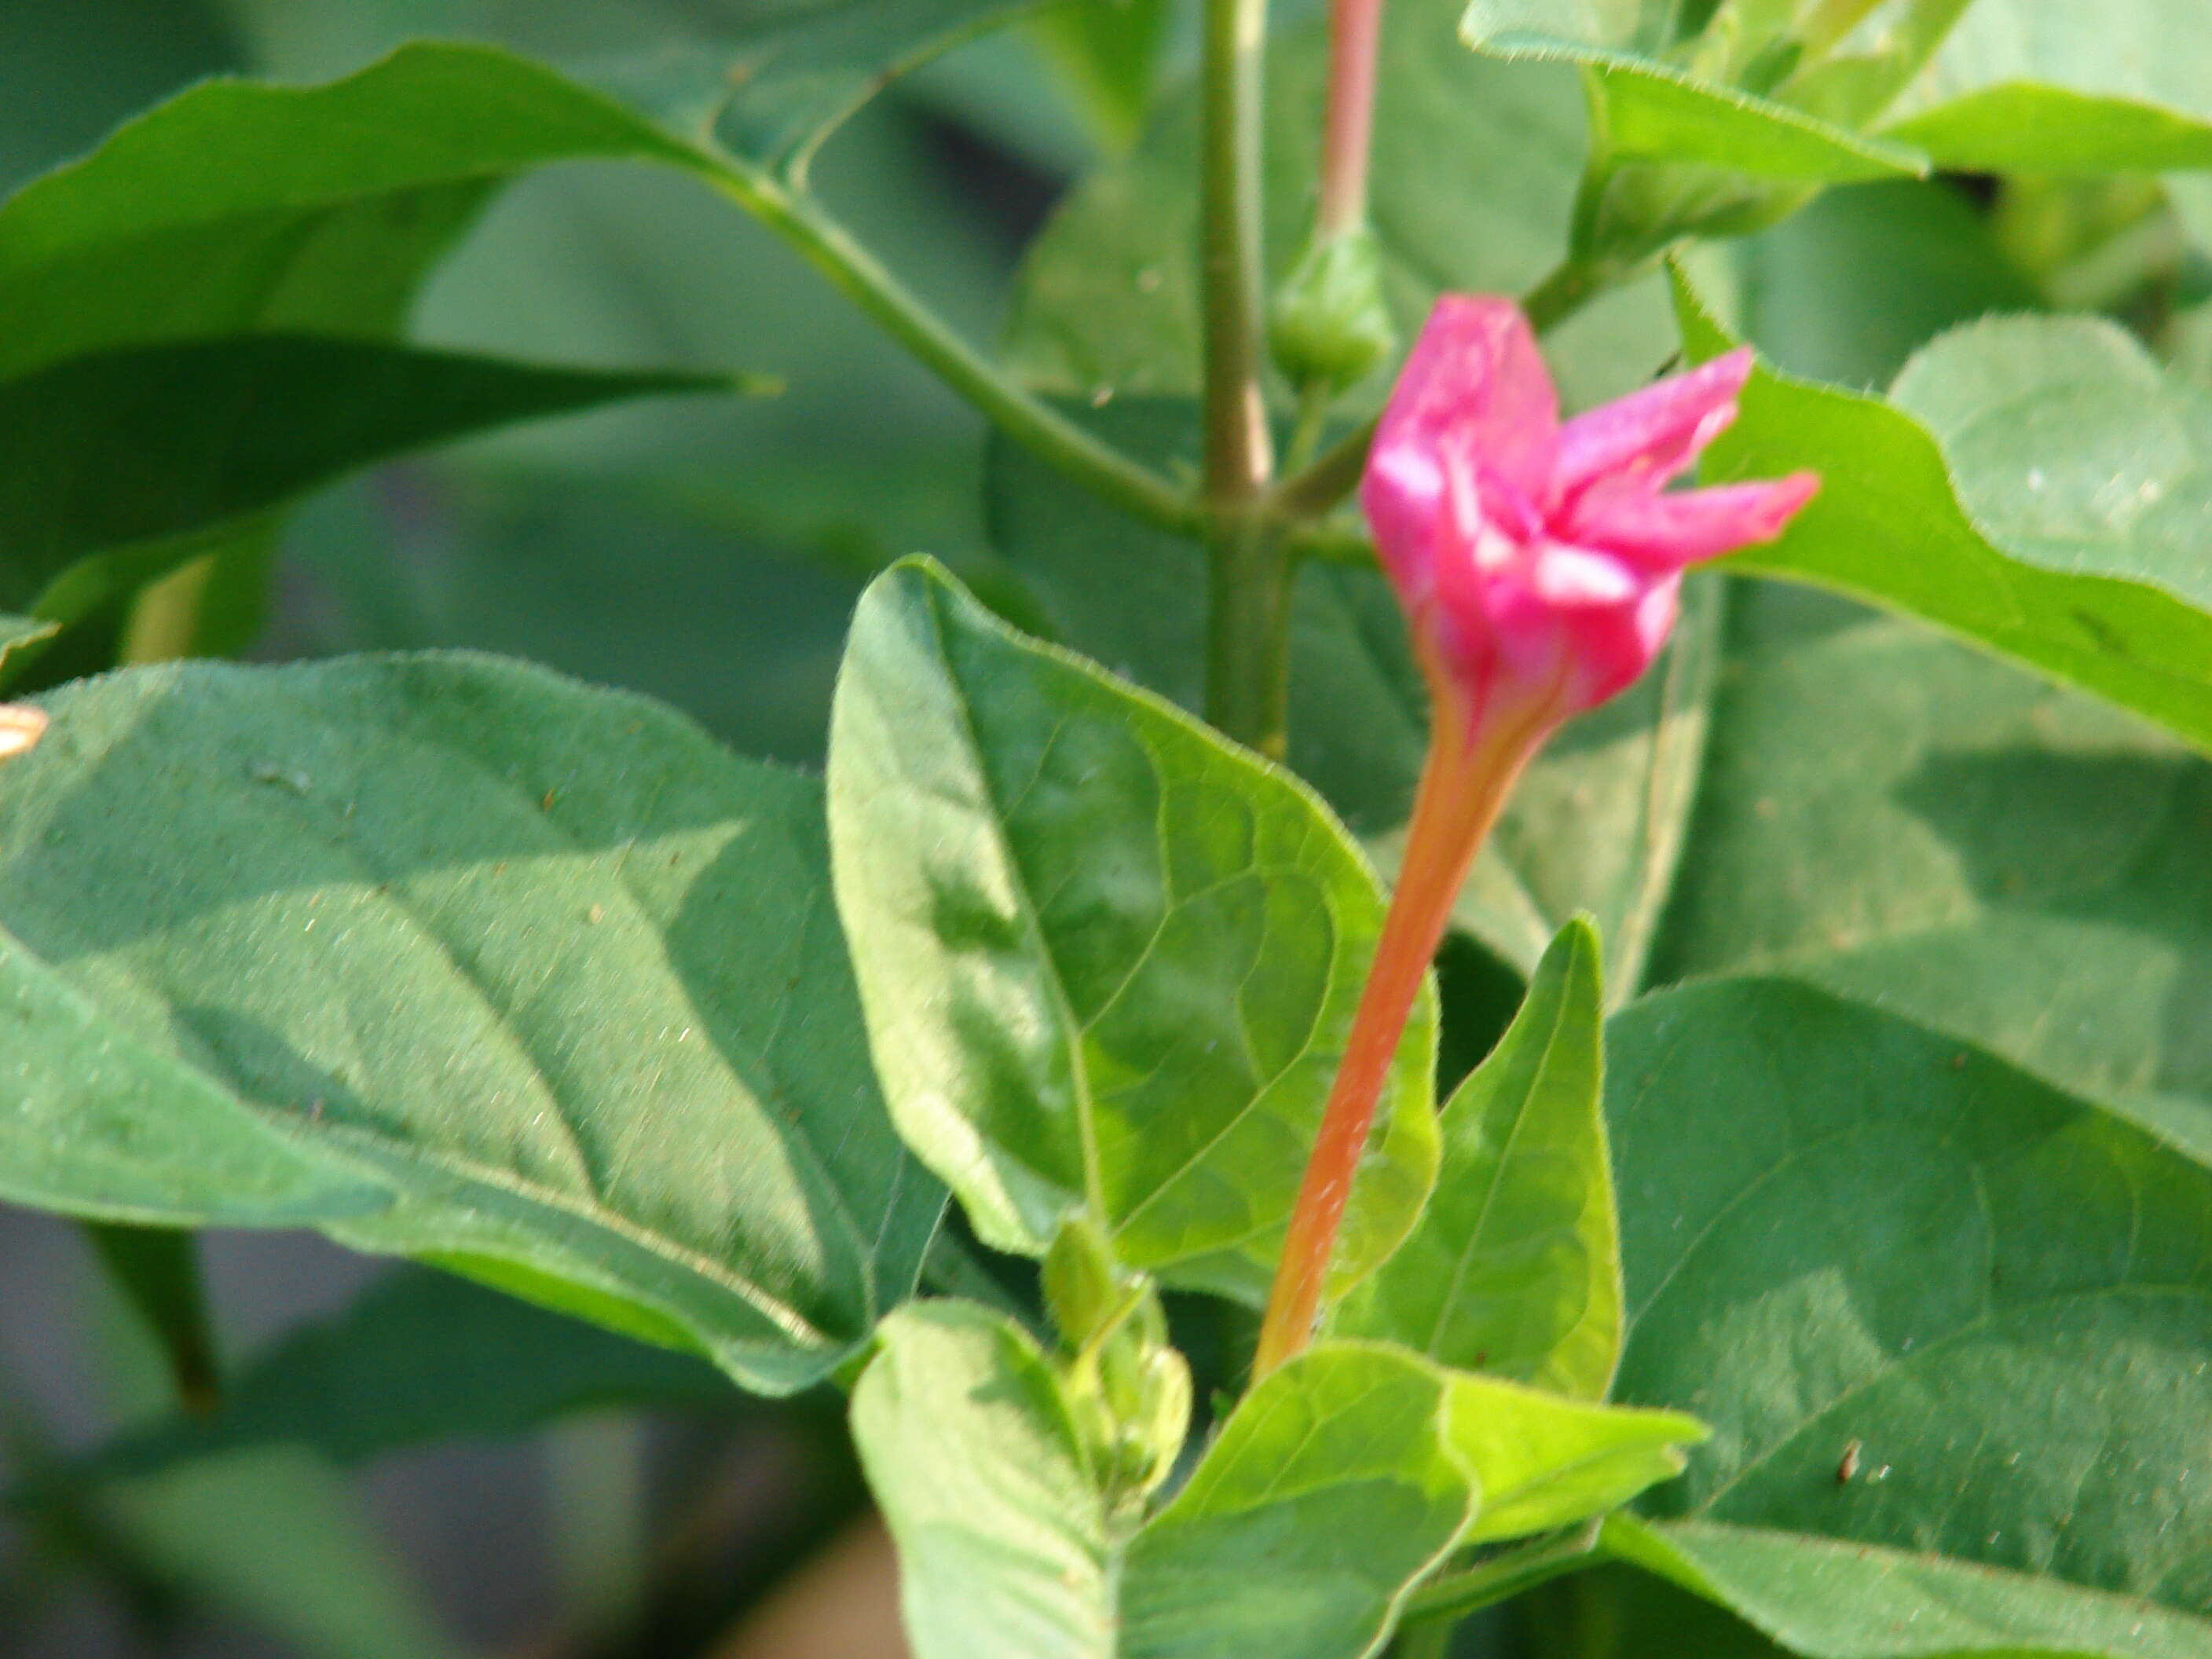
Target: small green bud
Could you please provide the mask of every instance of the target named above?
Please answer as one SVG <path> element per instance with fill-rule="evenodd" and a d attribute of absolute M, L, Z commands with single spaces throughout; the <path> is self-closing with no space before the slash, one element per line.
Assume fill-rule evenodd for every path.
<path fill-rule="evenodd" d="M 1105 1236 L 1090 1218 L 1079 1213 L 1064 1222 L 1047 1255 L 1042 1269 L 1042 1289 L 1047 1310 L 1066 1346 L 1072 1351 L 1086 1347 L 1111 1323 L 1124 1316 L 1135 1294 L 1137 1280 L 1115 1263 Z"/>
<path fill-rule="evenodd" d="M 1188 1432 L 1193 1390 L 1187 1363 L 1170 1344 L 1164 1313 L 1151 1279 L 1116 1264 L 1103 1233 L 1085 1217 L 1078 1216 L 1065 1223 L 1046 1257 L 1042 1279 L 1047 1306 L 1062 1337 L 1061 1375 L 1078 1426 L 1090 1447 L 1103 1486 L 1115 1503 L 1134 1503 L 1167 1478 Z"/>
<path fill-rule="evenodd" d="M 1316 386 L 1329 392 L 1340 391 L 1359 380 L 1395 351 L 1398 336 L 1384 299 L 1380 247 L 1371 231 L 1364 228 L 1310 244 L 1276 295 L 1270 324 L 1270 344 L 1276 363 L 1298 388 Z"/>

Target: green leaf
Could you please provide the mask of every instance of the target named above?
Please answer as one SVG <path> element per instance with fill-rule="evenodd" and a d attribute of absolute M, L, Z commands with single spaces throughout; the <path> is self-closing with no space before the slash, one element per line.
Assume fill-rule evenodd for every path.
<path fill-rule="evenodd" d="M 736 760 L 665 708 L 491 659 L 428 657 L 252 671 L 202 665 L 130 672 L 54 693 L 46 740 L 8 769 L 0 808 L 0 978 L 16 1014 L 4 1052 L 26 1080 L 5 1126 L 0 1181 L 15 1200 L 93 1215 L 204 1224 L 315 1224 L 349 1244 L 445 1260 L 521 1293 L 704 1350 L 749 1386 L 783 1391 L 825 1374 L 911 1284 L 942 1199 L 897 1147 L 866 1072 L 852 986 L 830 908 L 818 788 L 805 779 Z"/>
<path fill-rule="evenodd" d="M 969 1304 L 933 1303 L 903 1308 L 884 1323 L 879 1352 L 854 1391 L 854 1425 L 863 1462 L 899 1547 L 907 1629 L 918 1659 L 1196 1659 L 1253 1652 L 1292 1659 L 1359 1659 L 1380 1645 L 1406 1593 L 1450 1547 L 1474 1512 L 1474 1480 L 1453 1447 L 1446 1375 L 1412 1355 L 1384 1348 L 1323 1345 L 1276 1370 L 1237 1407 L 1175 1501 L 1131 1538 L 1110 1526 L 1058 1381 L 1031 1341 L 1013 1324 Z"/>
<path fill-rule="evenodd" d="M 2212 167 L 2212 51 L 2191 0 L 2119 0 L 2089 9 L 2063 0 L 1978 0 L 1969 6 L 1925 75 L 1912 89 L 1885 135 L 1923 148 L 1947 169 L 2078 175 Z"/>
<path fill-rule="evenodd" d="M 1557 929 L 1580 909 L 1598 918 L 1622 996 L 1632 994 L 1677 860 L 1694 787 L 1717 649 L 1717 592 L 1698 579 L 1685 588 L 1682 615 L 1663 662 L 1620 699 L 1571 723 L 1529 767 L 1462 894 L 1457 921 L 1520 971 L 1531 971 Z M 1103 513 L 1092 500 L 1006 442 L 994 443 L 989 481 L 993 536 L 1055 637 L 1194 710 L 1203 701 L 1205 554 L 1195 544 Z M 1386 872 L 1394 866 L 1426 740 L 1426 701 L 1398 604 L 1378 571 L 1310 562 L 1298 574 L 1292 625 L 1291 762 L 1363 836 Z M 1104 410 L 1100 428 L 1141 454 L 1173 455 L 1191 429 L 1179 404 L 1127 398 Z"/>
<path fill-rule="evenodd" d="M 2212 767 L 2138 722 L 1895 619 L 1799 589 L 1746 582 L 1735 593 L 1692 841 L 1652 963 L 1659 981 L 1736 972 L 1786 974 L 1856 996 L 1985 1047 L 2063 1085 L 2159 1122 L 2212 1158 L 2212 880 L 2203 854 L 2212 813 Z"/>
<path fill-rule="evenodd" d="M 1104 1507 L 1060 1384 L 1030 1338 L 1010 1321 L 969 1303 L 909 1304 L 884 1321 L 876 1353 L 854 1389 L 851 1422 L 862 1464 L 898 1548 L 903 1620 L 917 1659 L 1106 1659 L 1115 1653 L 1114 1553 Z"/>
<path fill-rule="evenodd" d="M 1989 219 L 1959 190 L 1945 183 L 1897 181 L 1832 190 L 1783 223 L 1734 245 L 1740 332 L 1781 371 L 1799 377 L 1869 390 L 1886 387 L 1916 349 L 1948 327 L 1993 313 L 2042 309 L 2041 296 L 1993 236 Z"/>
<path fill-rule="evenodd" d="M 1477 1477 L 1481 1509 L 1465 1541 L 1491 1541 L 1568 1527 L 1612 1509 L 1656 1483 L 1671 1480 L 1685 1468 L 1685 1447 L 1705 1439 L 1708 1431 L 1699 1420 L 1678 1412 L 1601 1406 L 1471 1373 L 1449 1373 L 1451 1441 Z"/>
<path fill-rule="evenodd" d="M 153 559 L 132 544 L 160 541 L 171 545 L 279 504 L 351 469 L 497 425 L 645 395 L 732 389 L 742 383 L 691 374 L 562 370 L 339 337 L 258 333 L 225 339 L 136 347 L 75 357 L 0 383 L 0 428 L 12 435 L 0 455 L 0 602 L 68 623 L 129 586 Z M 109 550 L 121 550 L 95 569 L 82 562 Z"/>
<path fill-rule="evenodd" d="M 1810 1659 L 1920 1659 L 1921 1656 L 2003 1655 L 2110 1656 L 2110 1659 L 2199 1659 L 2212 1642 L 2212 1622 L 2130 1599 L 2094 1594 L 2029 1575 L 1975 1566 L 1930 1554 L 1827 1541 L 1799 1534 L 1692 1522 L 1653 1526 L 1621 1515 L 1607 1522 L 1602 1545 L 1612 1553 L 1733 1610 L 1790 1651 Z"/>
<path fill-rule="evenodd" d="M 1735 424 L 1708 450 L 1704 475 L 1711 481 L 1776 475 L 1804 466 L 1821 473 L 1824 488 L 1778 542 L 1734 556 L 1730 568 L 1814 582 L 1900 610 L 2163 723 L 2201 745 L 2212 742 L 2212 587 L 2193 544 L 2189 510 L 2203 487 L 2194 476 L 2205 394 L 2165 379 L 2113 330 L 2081 320 L 2021 319 L 1972 325 L 1931 345 L 1899 378 L 1898 407 L 1755 368 Z M 1693 357 L 1714 356 L 1727 341 L 1678 278 L 1678 298 Z"/>
<path fill-rule="evenodd" d="M 358 1494 L 327 1465 L 297 1449 L 267 1449 L 196 1462 L 102 1492 L 99 1509 L 141 1565 L 204 1607 L 246 1621 L 305 1659 L 462 1659 L 463 1649 L 442 1629 L 370 1520 Z"/>
<path fill-rule="evenodd" d="M 1480 1482 L 1457 1437 L 1460 1401 L 1448 1376 L 1401 1350 L 1325 1342 L 1261 1379 L 1230 1416 L 1180 1493 L 1130 1544 L 1123 1578 L 1121 1652 L 1131 1659 L 1261 1653 L 1289 1659 L 1348 1659 L 1373 1653 L 1393 1626 L 1406 1593 L 1439 1561 L 1476 1518 Z"/>
<path fill-rule="evenodd" d="M 1461 27 L 1468 46 L 1503 59 L 1571 62 L 1584 69 L 1601 119 L 1608 161 L 1686 162 L 1779 180 L 1843 182 L 1922 174 L 1928 171 L 1928 159 L 1910 145 L 1869 137 L 1802 108 L 1737 87 L 1698 78 L 1684 68 L 1616 42 L 1559 33 L 1558 7 L 1548 0 L 1472 0 Z"/>
<path fill-rule="evenodd" d="M 118 1297 L 136 1315 L 164 1357 L 176 1399 L 188 1412 L 204 1413 L 214 1410 L 222 1398 L 220 1363 L 201 1271 L 197 1238 L 189 1232 L 94 1222 L 84 1228 L 84 1236 Z"/>
<path fill-rule="evenodd" d="M 2212 1486 L 2191 1479 L 2211 1407 L 2212 1172 L 2141 1129 L 1986 1055 L 1881 1012 L 1788 981 L 1717 981 L 1648 998 L 1613 1018 L 1608 1035 L 1608 1107 L 1618 1162 L 1630 1334 L 1616 1389 L 1624 1400 L 1690 1406 L 1713 1425 L 1713 1438 L 1685 1477 L 1645 1500 L 1650 1516 L 1782 1532 L 1930 1559 L 1951 1577 L 1982 1578 L 1997 1605 L 2009 1604 L 1988 1568 L 2045 1580 L 2047 1593 L 2019 1601 L 2016 1627 L 2029 1631 L 2053 1600 L 2130 1601 L 2146 1625 L 2164 1607 L 2198 1614 L 2212 1584 Z M 1896 1619 L 1881 1647 L 1836 1637 L 1812 1651 L 1951 1653 Z M 1801 1563 L 1768 1586 L 1795 1595 L 1821 1575 Z"/>
<path fill-rule="evenodd" d="M 1611 1176 L 1601 1112 L 1603 996 L 1597 934 L 1580 918 L 1564 928 L 1539 965 L 1518 1016 L 1491 1055 L 1458 1089 L 1440 1115 L 1444 1151 L 1435 1193 L 1407 1242 L 1335 1312 L 1335 1334 L 1394 1340 L 1458 1369 L 1492 1373 L 1579 1399 L 1602 1400 L 1618 1361 L 1622 1334 L 1620 1273 Z"/>
<path fill-rule="evenodd" d="M 379 1279 L 337 1316 L 290 1334 L 247 1364 L 228 1389 L 221 1413 L 203 1422 L 162 1421 L 126 1433 L 73 1467 L 76 1478 L 130 1479 L 211 1455 L 272 1445 L 301 1445 L 343 1467 L 441 1440 L 519 1436 L 572 1413 L 612 1406 L 727 1412 L 739 1402 L 726 1377 L 696 1358 L 630 1340 L 441 1273 L 406 1267 Z"/>
<path fill-rule="evenodd" d="M 597 94 L 504 52 L 474 46 L 421 44 L 331 85 L 298 88 L 216 80 L 192 88 L 124 127 L 92 155 L 30 185 L 0 207 L 0 310 L 12 319 L 0 353 L 0 374 L 12 377 L 70 356 L 110 348 L 261 331 L 385 336 L 400 322 L 419 280 L 498 184 L 526 169 L 578 158 L 643 160 L 704 171 L 707 158 Z"/>
<path fill-rule="evenodd" d="M 1382 895 L 1349 839 L 1298 781 L 1083 660 L 1024 639 L 991 617 L 932 566 L 909 562 L 878 580 L 858 608 L 833 713 L 829 791 L 838 904 L 853 949 L 876 1066 L 902 1133 L 960 1197 L 986 1243 L 1041 1256 L 1067 1216 L 1080 1208 L 1106 1229 L 1121 1261 L 1177 1283 L 1253 1298 L 1263 1295 L 1382 917 Z M 1389 1253 L 1411 1224 L 1435 1173 L 1434 1002 L 1425 993 L 1405 1036 L 1353 1202 L 1340 1271 L 1355 1279 Z"/>

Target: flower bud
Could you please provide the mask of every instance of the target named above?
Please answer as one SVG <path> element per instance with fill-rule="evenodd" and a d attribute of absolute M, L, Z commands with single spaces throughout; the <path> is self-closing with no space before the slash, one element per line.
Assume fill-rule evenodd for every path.
<path fill-rule="evenodd" d="M 1389 356 L 1397 344 L 1397 334 L 1384 299 L 1379 246 L 1371 231 L 1363 228 L 1310 243 L 1276 295 L 1270 322 L 1270 343 L 1276 364 L 1296 386 L 1334 392 L 1356 383 Z"/>

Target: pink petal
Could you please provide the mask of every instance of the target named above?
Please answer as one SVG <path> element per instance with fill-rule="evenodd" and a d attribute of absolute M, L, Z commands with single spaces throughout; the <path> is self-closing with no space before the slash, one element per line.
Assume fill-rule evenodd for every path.
<path fill-rule="evenodd" d="M 1573 418 L 1560 430 L 1551 501 L 1563 504 L 1595 482 L 1626 476 L 1644 479 L 1653 490 L 1680 473 L 1735 416 L 1735 402 L 1750 373 L 1753 356 L 1744 347 Z"/>
<path fill-rule="evenodd" d="M 1541 501 L 1553 465 L 1559 428 L 1556 392 L 1525 317 L 1515 302 L 1500 297 L 1445 295 L 1437 301 L 1408 358 L 1378 427 L 1375 451 L 1383 454 L 1402 445 L 1440 455 L 1445 466 L 1476 468 L 1506 483 L 1533 503 Z"/>
<path fill-rule="evenodd" d="M 1590 491 L 1573 509 L 1560 532 L 1579 544 L 1631 556 L 1667 570 L 1775 538 L 1818 489 L 1820 480 L 1813 472 L 1799 472 L 1778 480 L 1744 483 L 1671 494 L 1650 495 L 1636 489 Z"/>

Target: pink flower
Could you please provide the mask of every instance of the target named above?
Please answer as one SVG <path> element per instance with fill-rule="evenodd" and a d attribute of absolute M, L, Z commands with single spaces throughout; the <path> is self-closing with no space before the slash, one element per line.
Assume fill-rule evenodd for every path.
<path fill-rule="evenodd" d="M 1776 537 L 1819 487 L 1815 475 L 1670 494 L 1662 492 L 1733 419 L 1752 356 L 1740 349 L 1560 424 L 1556 392 L 1524 316 L 1508 299 L 1447 295 L 1435 307 L 1380 421 L 1361 493 L 1383 564 L 1411 617 L 1431 682 L 1463 697 L 1473 732 L 1504 720 L 1539 738 L 1563 720 L 1617 695 L 1642 674 L 1665 641 L 1675 617 L 1680 572 L 1686 565 Z"/>
<path fill-rule="evenodd" d="M 1555 392 L 1523 313 L 1505 299 L 1447 295 L 1437 304 L 1378 426 L 1361 493 L 1383 563 L 1409 616 L 1434 702 L 1429 749 L 1389 911 L 1290 1223 L 1254 1363 L 1262 1376 L 1302 1349 L 1312 1333 L 1346 1201 L 1398 1043 L 1468 870 L 1524 764 L 1563 720 L 1622 691 L 1650 665 L 1674 623 L 1681 570 L 1688 564 L 1777 536 L 1819 487 L 1814 475 L 1668 495 L 1662 491 L 1731 420 L 1752 360 L 1741 350 L 1560 424 Z"/>

